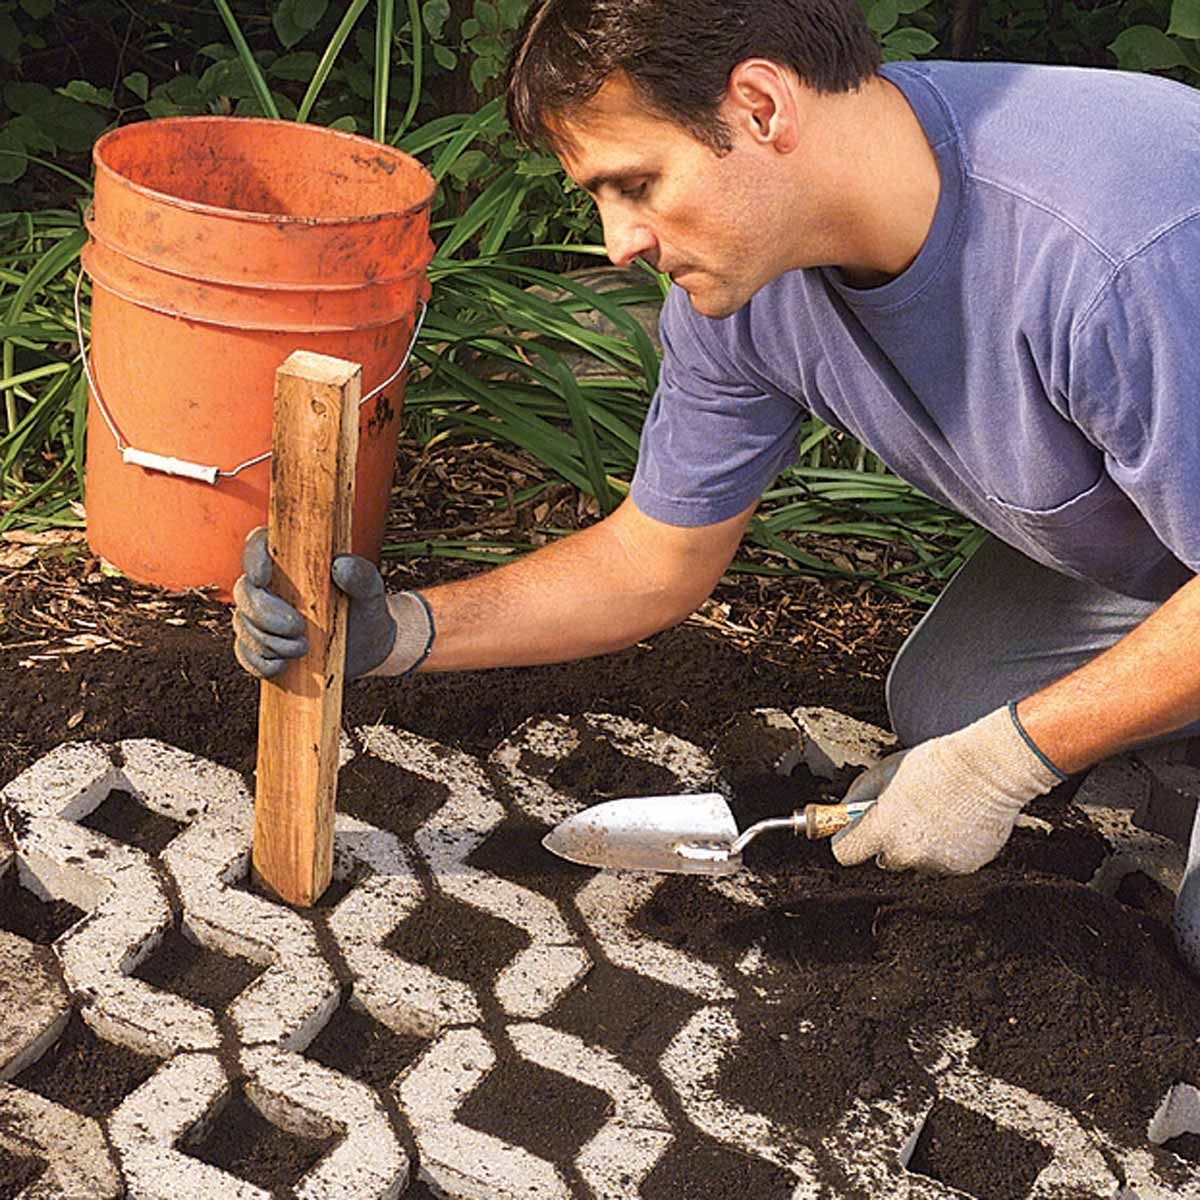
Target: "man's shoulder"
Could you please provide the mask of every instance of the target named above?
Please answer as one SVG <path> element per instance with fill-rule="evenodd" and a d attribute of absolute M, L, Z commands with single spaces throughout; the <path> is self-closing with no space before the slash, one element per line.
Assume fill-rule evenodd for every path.
<path fill-rule="evenodd" d="M 1102 69 L 1003 63 L 930 62 L 884 68 L 919 110 L 936 106 L 958 144 L 963 170 L 978 203 L 995 203 L 1056 219 L 1065 234 L 1081 235 L 1111 261 L 1122 261 L 1158 232 L 1186 218 L 1200 206 L 1200 90 L 1142 73 Z"/>

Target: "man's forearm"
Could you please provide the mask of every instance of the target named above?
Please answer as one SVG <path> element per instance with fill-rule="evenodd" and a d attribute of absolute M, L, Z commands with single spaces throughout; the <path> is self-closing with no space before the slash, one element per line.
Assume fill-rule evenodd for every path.
<path fill-rule="evenodd" d="M 433 615 L 437 635 L 421 671 L 442 671 L 542 664 L 588 657 L 622 648 L 685 618 L 710 593 L 735 550 L 749 514 L 700 530 L 675 530 L 648 522 L 627 503 L 604 521 L 492 571 L 422 591 Z M 380 673 L 391 673 L 385 663 Z"/>
<path fill-rule="evenodd" d="M 1016 711 L 1029 737 L 1056 767 L 1069 774 L 1082 770 L 1105 757 L 1173 731 L 1200 717 L 1200 576 L 1179 589 L 1163 606 L 1108 650 L 1084 666 L 1020 702 Z"/>

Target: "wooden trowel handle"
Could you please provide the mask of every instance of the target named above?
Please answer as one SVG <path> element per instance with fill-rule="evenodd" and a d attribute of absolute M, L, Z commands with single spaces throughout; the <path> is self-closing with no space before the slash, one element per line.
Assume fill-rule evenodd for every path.
<path fill-rule="evenodd" d="M 808 840 L 817 840 L 830 837 L 849 824 L 858 819 L 873 805 L 874 800 L 854 803 L 822 804 L 810 803 L 802 809 L 804 831 Z"/>

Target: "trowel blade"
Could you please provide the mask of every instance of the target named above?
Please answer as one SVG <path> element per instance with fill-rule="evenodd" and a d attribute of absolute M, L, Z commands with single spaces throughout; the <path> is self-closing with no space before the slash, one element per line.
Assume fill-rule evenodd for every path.
<path fill-rule="evenodd" d="M 571 862 L 607 869 L 696 874 L 715 876 L 734 874 L 741 868 L 741 855 L 729 850 L 739 833 L 726 799 L 718 793 L 699 794 L 637 797 L 609 801 L 590 807 L 562 822 L 544 837 L 543 846 Z"/>

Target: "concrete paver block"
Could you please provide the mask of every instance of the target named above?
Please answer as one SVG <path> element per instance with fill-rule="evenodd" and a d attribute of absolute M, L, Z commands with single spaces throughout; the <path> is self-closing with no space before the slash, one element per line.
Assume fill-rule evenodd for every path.
<path fill-rule="evenodd" d="M 354 976 L 354 995 L 363 1008 L 378 1020 L 398 1032 L 430 1037 L 447 1025 L 474 1023 L 482 1018 L 474 993 L 466 984 L 442 976 L 420 964 L 407 962 L 381 946 L 398 924 L 418 909 L 425 899 L 424 887 L 415 875 L 376 877 L 365 881 L 344 898 L 329 922 L 339 949 Z"/>
<path fill-rule="evenodd" d="M 21 1193 L 20 1200 L 119 1200 L 125 1195 L 125 1189 L 101 1128 L 95 1120 L 73 1112 L 36 1094 L 6 1083 L 0 1083 L 0 1145 L 13 1155 L 42 1158 L 47 1164 L 45 1171 L 33 1185 Z"/>
<path fill-rule="evenodd" d="M 461 1200 L 571 1200 L 571 1191 L 558 1169 L 549 1162 L 493 1136 L 462 1125 L 456 1119 L 457 1110 L 495 1065 L 496 1056 L 482 1030 L 475 1028 L 447 1029 L 399 1082 L 396 1094 L 411 1126 L 419 1154 L 421 1178 Z"/>
<path fill-rule="evenodd" d="M 878 727 L 823 707 L 799 707 L 790 715 L 803 736 L 803 760 L 814 775 L 845 785 L 862 770 L 871 767 L 898 747 L 895 735 Z"/>
<path fill-rule="evenodd" d="M 634 918 L 664 883 L 664 877 L 628 872 L 600 872 L 577 893 L 576 905 L 607 958 L 617 965 L 663 983 L 683 989 L 705 1000 L 732 999 L 735 993 L 716 966 L 699 960 L 680 949 L 650 937 L 634 927 Z"/>
<path fill-rule="evenodd" d="M 1142 796 L 1134 815 L 1134 821 L 1142 828 L 1169 838 L 1186 847 L 1189 843 L 1200 797 L 1200 769 L 1189 760 L 1197 739 L 1190 739 L 1185 742 L 1170 743 L 1134 752 L 1131 757 L 1145 767 L 1151 779 L 1151 785 Z"/>
<path fill-rule="evenodd" d="M 91 812 L 118 783 L 118 773 L 108 749 L 97 744 L 72 742 L 62 744 L 40 759 L 0 791 L 0 801 L 10 806 L 19 825 L 22 818 L 60 818 L 73 821 Z"/>
<path fill-rule="evenodd" d="M 1152 785 L 1147 773 L 1125 755 L 1100 762 L 1089 772 L 1075 796 L 1074 803 L 1112 846 L 1112 852 L 1100 865 L 1089 884 L 1106 895 L 1114 894 L 1125 876 L 1140 871 L 1172 893 L 1177 893 L 1182 881 L 1186 855 L 1183 847 L 1173 840 L 1141 828 L 1134 823 L 1134 812 Z"/>
<path fill-rule="evenodd" d="M 70 1016 L 70 996 L 59 977 L 52 952 L 47 948 L 33 945 L 16 935 L 0 930 L 0 1081 L 10 1080 L 39 1058 L 58 1039 Z"/>
<path fill-rule="evenodd" d="M 268 969 L 230 1004 L 229 1011 L 244 1044 L 272 1043 L 302 1050 L 325 1024 L 339 1003 L 339 988 L 333 969 L 325 960 L 312 927 L 294 911 L 229 885 L 225 879 L 245 865 L 245 849 L 235 853 L 230 861 L 190 855 L 191 841 L 181 838 L 163 852 L 162 859 L 174 878 L 184 907 L 186 929 L 202 944 L 216 951 L 266 965 Z"/>
<path fill-rule="evenodd" d="M 506 816 L 479 764 L 467 755 L 451 751 L 411 734 L 376 747 L 374 752 L 446 788 L 450 799 L 419 828 L 414 839 L 442 893 L 508 922 L 525 932 L 531 943 L 499 972 L 494 991 L 505 1010 L 516 1017 L 537 1017 L 548 1011 L 588 968 L 591 962 L 556 906 L 544 896 L 469 864 L 467 860 Z"/>
<path fill-rule="evenodd" d="M 1132 1188 L 1140 1200 L 1162 1200 L 1185 1195 L 1200 1195 L 1200 1167 L 1178 1160 L 1178 1179 L 1165 1183 L 1148 1149 L 1119 1145 L 1099 1130 L 1082 1124 L 1072 1113 L 1024 1089 L 982 1073 L 970 1064 L 970 1053 L 978 1039 L 974 1033 L 959 1029 L 941 1029 L 926 1037 L 914 1039 L 913 1048 L 937 1083 L 939 1094 L 1028 1139 L 1038 1141 L 1052 1156 L 1035 1181 L 1031 1196 L 1074 1195 L 1091 1190 L 1097 1195 L 1115 1195 L 1123 1185 Z"/>
<path fill-rule="evenodd" d="M 391 1200 L 400 1195 L 409 1178 L 409 1159 L 390 1124 L 383 1106 L 368 1087 L 312 1062 L 272 1047 L 257 1047 L 243 1051 L 242 1064 L 247 1074 L 246 1094 L 267 1120 L 298 1135 L 319 1138 L 337 1136 L 341 1141 L 293 1186 L 298 1200 Z"/>
<path fill-rule="evenodd" d="M 793 1200 L 819 1200 L 822 1189 L 817 1181 L 818 1169 L 813 1151 L 804 1144 L 796 1131 L 783 1129 L 764 1115 L 747 1111 L 721 1097 L 715 1083 L 723 1060 L 737 1043 L 741 1035 L 735 1015 L 725 1006 L 711 1006 L 697 1010 L 675 1036 L 660 1059 L 660 1066 L 680 1099 L 691 1122 L 707 1135 L 754 1158 L 760 1158 L 798 1176 Z"/>
<path fill-rule="evenodd" d="M 529 719 L 496 747 L 488 758 L 488 767 L 503 785 L 506 794 L 520 811 L 548 825 L 555 825 L 594 803 L 613 797 L 576 798 L 550 785 L 547 776 L 581 746 L 580 725 L 593 736 L 608 741 L 615 749 L 633 758 L 666 768 L 675 776 L 679 793 L 712 790 L 718 774 L 710 756 L 692 743 L 674 735 L 615 716 L 589 713 L 575 719 L 563 716 Z"/>
<path fill-rule="evenodd" d="M 186 1053 L 171 1060 L 124 1100 L 108 1121 L 110 1133 L 132 1196 L 142 1200 L 271 1200 L 270 1193 L 178 1150 L 176 1143 L 214 1117 L 232 1089 L 216 1056 Z"/>
<path fill-rule="evenodd" d="M 582 1147 L 574 1162 L 596 1200 L 624 1200 L 634 1194 L 675 1139 L 668 1118 L 653 1097 L 650 1086 L 623 1066 L 612 1054 L 561 1031 L 536 1024 L 509 1026 L 508 1033 L 516 1049 L 524 1059 L 603 1091 L 610 1097 L 610 1115 L 601 1129 Z"/>
<path fill-rule="evenodd" d="M 1147 1131 L 1148 1140 L 1153 1144 L 1160 1145 L 1184 1134 L 1200 1135 L 1200 1090 L 1190 1084 L 1180 1083 L 1170 1089 L 1152 1118 Z"/>

